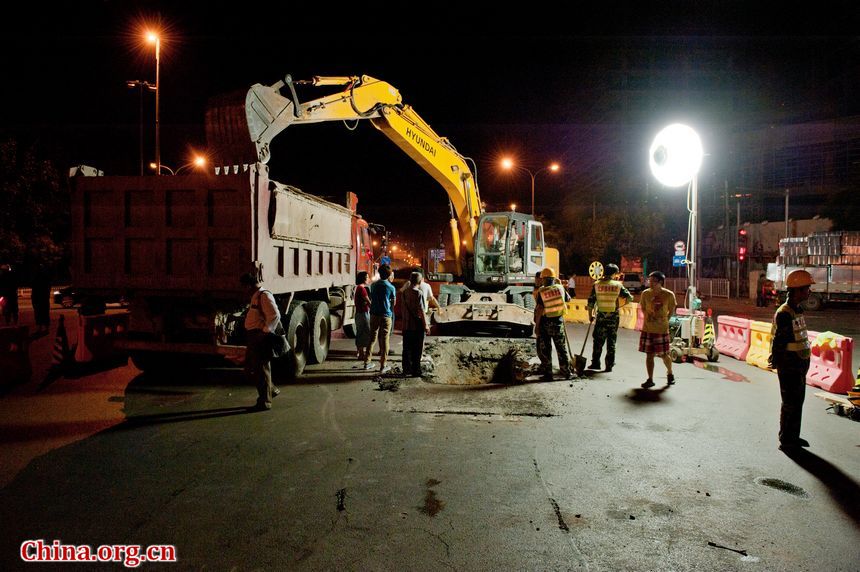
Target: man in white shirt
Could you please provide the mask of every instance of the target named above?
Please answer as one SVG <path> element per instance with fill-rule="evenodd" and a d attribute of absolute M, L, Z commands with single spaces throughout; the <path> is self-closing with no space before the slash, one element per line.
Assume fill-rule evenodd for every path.
<path fill-rule="evenodd" d="M 250 305 L 245 320 L 245 327 L 247 334 L 247 342 L 245 364 L 245 373 L 258 389 L 258 398 L 256 404 L 251 409 L 257 411 L 271 410 L 271 400 L 281 392 L 272 384 L 271 373 L 272 346 L 268 334 L 274 333 L 280 320 L 280 314 L 272 293 L 267 290 L 263 290 L 257 277 L 250 273 L 241 275 L 240 280 L 250 298 Z"/>

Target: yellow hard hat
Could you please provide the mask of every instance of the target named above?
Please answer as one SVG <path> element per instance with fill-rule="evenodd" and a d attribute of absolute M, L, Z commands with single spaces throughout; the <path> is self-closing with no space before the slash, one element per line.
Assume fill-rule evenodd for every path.
<path fill-rule="evenodd" d="M 797 288 L 811 285 L 816 283 L 808 271 L 798 269 L 789 273 L 786 279 L 786 284 L 788 288 Z"/>
<path fill-rule="evenodd" d="M 556 274 L 554 270 L 550 267 L 545 267 L 541 272 L 541 278 L 546 278 L 550 277 L 555 278 Z"/>

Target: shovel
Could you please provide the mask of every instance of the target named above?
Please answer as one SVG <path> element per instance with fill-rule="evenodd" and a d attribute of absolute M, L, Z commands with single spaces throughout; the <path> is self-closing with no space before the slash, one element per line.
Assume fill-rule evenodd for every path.
<path fill-rule="evenodd" d="M 582 376 L 586 368 L 587 360 L 584 356 L 584 350 L 591 328 L 592 322 L 590 319 L 586 335 L 583 342 L 582 348 L 580 354 L 574 356 L 574 366 L 577 376 Z"/>

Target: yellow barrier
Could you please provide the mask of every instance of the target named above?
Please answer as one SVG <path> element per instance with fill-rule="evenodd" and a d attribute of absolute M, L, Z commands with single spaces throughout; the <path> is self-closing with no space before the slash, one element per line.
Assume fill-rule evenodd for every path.
<path fill-rule="evenodd" d="M 618 309 L 620 317 L 619 326 L 622 328 L 634 330 L 636 329 L 637 319 L 639 304 L 634 302 L 628 302 L 627 304 Z"/>
<path fill-rule="evenodd" d="M 576 298 L 567 303 L 566 310 L 564 316 L 564 320 L 568 322 L 588 324 L 587 300 Z"/>
<path fill-rule="evenodd" d="M 770 354 L 770 349 L 772 337 L 771 332 L 771 324 L 767 322 L 754 321 L 750 320 L 750 347 L 746 358 L 746 362 L 761 368 L 769 370 L 767 362 Z"/>

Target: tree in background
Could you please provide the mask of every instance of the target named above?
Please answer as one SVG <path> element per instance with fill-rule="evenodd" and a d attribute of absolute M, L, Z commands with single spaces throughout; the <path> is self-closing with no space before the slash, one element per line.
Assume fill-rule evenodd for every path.
<path fill-rule="evenodd" d="M 40 269 L 50 269 L 55 272 L 67 258 L 66 250 L 69 233 L 70 214 L 68 186 L 51 161 L 41 158 L 35 145 L 22 145 L 17 139 L 8 139 L 0 143 L 0 261 L 10 263 L 21 271 L 23 282 L 27 282 L 29 276 Z"/>

